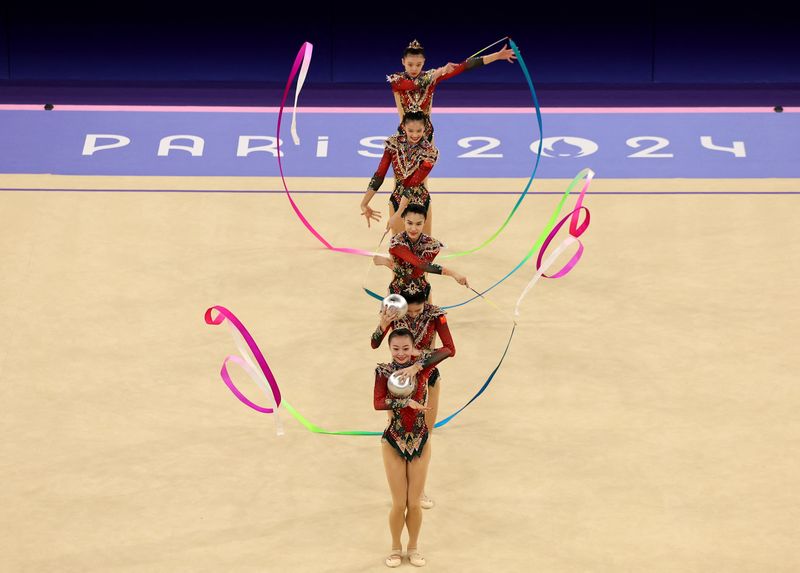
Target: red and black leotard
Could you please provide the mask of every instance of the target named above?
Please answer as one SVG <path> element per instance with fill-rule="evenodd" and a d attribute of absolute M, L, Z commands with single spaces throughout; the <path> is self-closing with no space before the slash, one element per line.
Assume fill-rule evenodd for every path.
<path fill-rule="evenodd" d="M 404 134 L 390 136 L 385 143 L 385 149 L 377 170 L 368 184 L 368 190 L 376 191 L 380 189 L 390 165 L 392 166 L 395 180 L 395 187 L 390 198 L 395 211 L 399 208 L 400 200 L 405 196 L 409 198 L 409 203 L 422 205 L 427 211 L 430 201 L 430 197 L 424 182 L 438 159 L 438 150 L 433 144 L 423 138 L 416 144 L 411 144 Z"/>
<path fill-rule="evenodd" d="M 445 311 L 439 307 L 426 302 L 421 312 L 413 318 L 407 315 L 394 321 L 384 330 L 379 325 L 371 336 L 371 345 L 373 349 L 378 349 L 389 330 L 404 328 L 410 329 L 414 337 L 415 348 L 422 351 L 431 349 L 433 344 L 435 335 L 438 335 L 443 345 L 442 349 L 449 352 L 448 357 L 453 357 L 456 352 L 455 346 L 449 329 Z M 434 387 L 440 376 L 438 368 L 434 368 L 429 378 L 428 383 L 430 387 Z"/>
<path fill-rule="evenodd" d="M 430 116 L 433 95 L 436 88 L 440 82 L 458 75 L 467 70 L 483 65 L 483 57 L 470 58 L 459 64 L 450 73 L 441 75 L 437 79 L 433 79 L 434 70 L 425 71 L 413 78 L 405 71 L 387 76 L 393 92 L 398 94 L 404 114 L 410 111 L 421 111 Z M 432 142 L 433 136 L 433 126 L 429 119 L 425 127 L 425 137 Z M 402 132 L 402 125 L 398 131 Z"/>
<path fill-rule="evenodd" d="M 425 273 L 442 274 L 442 267 L 432 262 L 438 254 L 444 245 L 437 240 L 421 232 L 416 242 L 412 242 L 407 233 L 404 231 L 393 236 L 390 243 L 389 253 L 392 257 L 394 277 L 389 286 L 389 293 L 398 294 L 404 291 L 412 294 L 429 291 L 429 284 L 425 277 Z"/>
<path fill-rule="evenodd" d="M 412 399 L 424 406 L 427 402 L 428 379 L 436 364 L 447 357 L 447 353 L 439 349 L 432 353 L 428 353 L 423 363 L 423 368 L 416 376 L 417 385 L 413 394 L 408 398 L 402 399 L 394 397 L 389 393 L 387 384 L 389 376 L 395 371 L 410 366 L 413 361 L 403 364 L 393 362 L 389 364 L 378 364 L 375 371 L 374 400 L 374 409 L 379 410 L 392 410 L 392 416 L 383 434 L 382 439 L 396 449 L 399 455 L 407 461 L 412 461 L 415 456 L 420 456 L 428 437 L 428 428 L 425 421 L 425 412 L 421 410 L 415 410 L 407 405 L 408 401 Z"/>

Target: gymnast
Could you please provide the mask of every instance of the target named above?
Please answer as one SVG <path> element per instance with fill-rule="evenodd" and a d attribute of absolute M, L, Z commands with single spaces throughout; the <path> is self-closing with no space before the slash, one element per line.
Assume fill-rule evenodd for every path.
<path fill-rule="evenodd" d="M 434 238 L 427 235 L 422 231 L 426 216 L 424 208 L 416 204 L 410 204 L 403 213 L 404 231 L 393 236 L 390 243 L 389 256 L 375 255 L 372 262 L 377 266 L 385 266 L 393 270 L 394 277 L 389 286 L 389 293 L 398 294 L 405 292 L 410 294 L 423 293 L 430 294 L 430 285 L 426 278 L 426 273 L 430 273 L 450 276 L 460 284 L 469 287 L 466 277 L 451 268 L 446 268 L 432 262 L 444 245 Z"/>
<path fill-rule="evenodd" d="M 449 329 L 445 311 L 438 307 L 427 302 L 428 292 L 411 293 L 404 291 L 400 293 L 407 302 L 407 311 L 403 317 L 397 319 L 397 309 L 383 306 L 380 312 L 380 323 L 371 336 L 371 347 L 376 350 L 381 344 L 389 330 L 408 329 L 413 335 L 415 348 L 419 351 L 432 350 L 437 336 L 441 339 L 443 347 L 450 349 L 450 357 L 455 356 L 456 349 Z M 426 423 L 430 433 L 434 430 L 438 411 L 439 397 L 441 386 L 436 383 L 442 380 L 438 368 L 434 368 L 428 379 L 428 400 L 429 410 L 425 413 Z M 423 491 L 421 501 L 422 509 L 431 509 L 436 503 Z"/>
<path fill-rule="evenodd" d="M 435 89 L 440 82 L 458 75 L 465 71 L 500 60 L 505 60 L 512 64 L 517 59 L 512 49 L 505 46 L 501 50 L 488 55 L 477 57 L 472 57 L 458 64 L 451 63 L 439 68 L 423 71 L 425 60 L 425 52 L 423 47 L 417 40 L 413 40 L 405 49 L 401 61 L 405 71 L 386 76 L 392 89 L 400 118 L 410 111 L 415 110 L 421 111 L 427 115 L 425 129 L 425 138 L 433 142 L 433 126 L 429 118 L 431 113 L 432 101 Z M 402 123 L 398 130 L 403 131 Z"/>
<path fill-rule="evenodd" d="M 430 448 L 425 447 L 429 433 L 425 414 L 430 409 L 428 405 L 428 379 L 436 364 L 451 355 L 450 349 L 445 347 L 419 354 L 415 347 L 413 334 L 407 329 L 400 328 L 391 332 L 388 336 L 392 362 L 388 364 L 378 364 L 375 370 L 374 405 L 375 410 L 391 410 L 391 418 L 382 436 L 382 456 L 393 503 L 389 515 L 389 524 L 392 541 L 391 551 L 385 562 L 388 567 L 398 567 L 402 562 L 401 534 L 405 523 L 409 536 L 407 548 L 408 557 L 411 564 L 420 567 L 426 564 L 418 545 L 422 519 L 421 497 L 423 492 L 430 458 Z M 407 377 L 416 377 L 416 386 L 408 398 L 398 398 L 389 393 L 388 378 L 395 372 Z"/>
<path fill-rule="evenodd" d="M 438 159 L 438 149 L 423 137 L 426 116 L 420 112 L 410 112 L 403 117 L 404 133 L 391 136 L 385 141 L 385 149 L 377 170 L 371 179 L 361 203 L 361 211 L 369 226 L 371 220 L 380 220 L 381 213 L 370 208 L 369 203 L 381 186 L 390 165 L 392 165 L 395 181 L 395 187 L 390 197 L 390 216 L 386 228 L 391 229 L 393 234 L 403 231 L 403 223 L 400 216 L 408 205 L 413 204 L 422 206 L 427 214 L 430 204 L 430 196 L 424 182 Z M 425 233 L 430 235 L 430 224 L 426 223 Z"/>

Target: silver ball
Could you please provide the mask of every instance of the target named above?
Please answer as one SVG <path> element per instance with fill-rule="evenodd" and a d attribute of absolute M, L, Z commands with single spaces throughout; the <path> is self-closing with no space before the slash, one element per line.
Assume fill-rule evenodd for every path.
<path fill-rule="evenodd" d="M 395 318 L 398 319 L 402 318 L 406 313 L 408 309 L 408 304 L 404 297 L 398 294 L 391 294 L 383 299 L 382 303 L 384 308 L 397 309 L 397 314 Z"/>
<path fill-rule="evenodd" d="M 387 386 L 389 393 L 396 397 L 402 398 L 406 398 L 412 395 L 416 389 L 416 377 L 409 377 L 401 375 L 397 372 L 393 372 L 388 379 Z"/>

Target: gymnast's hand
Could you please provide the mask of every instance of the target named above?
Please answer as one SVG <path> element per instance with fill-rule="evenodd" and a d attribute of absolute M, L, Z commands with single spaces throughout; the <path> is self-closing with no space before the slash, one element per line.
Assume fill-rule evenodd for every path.
<path fill-rule="evenodd" d="M 430 410 L 430 407 L 419 403 L 412 399 L 407 402 L 407 407 L 409 407 L 415 410 L 419 410 L 424 411 L 426 412 Z"/>
<path fill-rule="evenodd" d="M 469 288 L 468 281 L 467 283 L 467 278 L 463 275 L 454 271 L 451 271 L 452 275 L 451 275 L 454 279 L 458 283 Z"/>
<path fill-rule="evenodd" d="M 371 220 L 379 221 L 381 217 L 380 211 L 373 210 L 369 205 L 361 204 L 361 214 L 367 218 L 368 227 L 371 227 Z"/>
<path fill-rule="evenodd" d="M 410 379 L 415 377 L 417 373 L 421 371 L 424 368 L 419 363 L 415 363 L 410 366 L 397 370 L 396 374 L 401 377 L 405 377 Z"/>
<path fill-rule="evenodd" d="M 373 264 L 376 266 L 385 266 L 391 269 L 392 267 L 392 263 L 390 258 L 380 255 L 373 255 Z"/>
<path fill-rule="evenodd" d="M 382 308 L 379 314 L 380 318 L 380 327 L 384 330 L 397 318 L 398 310 L 397 308 L 382 307 Z"/>
<path fill-rule="evenodd" d="M 501 51 L 495 52 L 493 61 L 500 60 L 505 60 L 512 64 L 516 60 L 516 56 L 513 49 L 508 48 L 508 45 L 506 44 Z"/>

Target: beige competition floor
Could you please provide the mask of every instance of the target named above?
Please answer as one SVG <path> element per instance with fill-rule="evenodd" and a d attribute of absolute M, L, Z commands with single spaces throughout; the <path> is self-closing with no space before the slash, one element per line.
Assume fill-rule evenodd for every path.
<path fill-rule="evenodd" d="M 0 192 L 0 481 L 2 485 L 0 572 L 381 572 L 389 543 L 387 515 L 390 500 L 377 438 L 312 435 L 284 412 L 285 435 L 277 436 L 272 418 L 240 405 L 218 377 L 222 359 L 236 350 L 226 329 L 204 325 L 203 312 L 213 304 L 225 305 L 241 318 L 266 353 L 289 402 L 318 425 L 334 429 L 382 429 L 385 415 L 371 409 L 373 365 L 389 356 L 368 346 L 378 306 L 359 291 L 367 260 L 323 251 L 294 216 L 285 197 L 273 194 L 79 192 Z M 800 351 L 800 248 L 796 239 L 797 195 L 597 195 L 587 197 L 593 221 L 583 240 L 587 251 L 577 268 L 564 279 L 543 282 L 529 295 L 507 360 L 487 393 L 434 437 L 428 489 L 439 505 L 424 514 L 422 541 L 430 572 L 721 572 L 786 573 L 800 571 Z M 460 406 L 482 383 L 502 351 L 511 323 L 490 306 L 478 301 L 449 313 L 458 353 L 443 365 L 442 416 Z M 495 245 L 452 263 L 480 289 L 515 266 L 542 227 L 558 197 L 533 194 Z M 434 234 L 457 249 L 471 247 L 506 216 L 514 196 L 436 195 Z M 359 220 L 357 195 L 298 195 L 297 200 L 314 223 L 336 244 L 372 248 L 379 234 Z M 593 190 L 798 190 L 796 181 L 599 181 Z M 532 272 L 529 265 L 490 294 L 496 303 L 509 311 Z M 454 302 L 467 294 L 450 279 L 433 276 L 436 303 Z M 148 187 L 149 182 L 94 179 L 96 188 Z M 386 269 L 373 269 L 369 281 L 376 290 L 389 283 Z M 209 181 L 209 187 L 248 188 L 254 180 Z M 2 187 L 49 184 L 0 175 Z M 565 181 L 542 181 L 537 190 L 563 190 Z"/>

